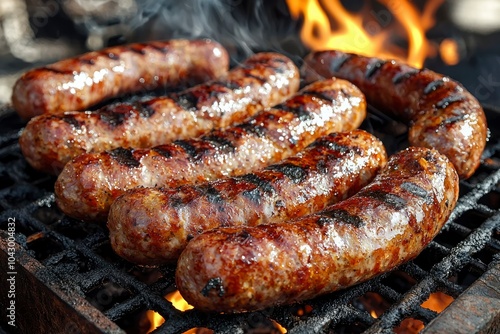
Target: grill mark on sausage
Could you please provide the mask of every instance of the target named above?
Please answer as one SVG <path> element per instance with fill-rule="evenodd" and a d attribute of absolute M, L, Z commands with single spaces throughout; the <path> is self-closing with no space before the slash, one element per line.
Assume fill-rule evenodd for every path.
<path fill-rule="evenodd" d="M 251 73 L 247 73 L 246 76 L 255 79 L 261 83 L 265 83 L 267 80 L 267 79 L 260 76 L 255 75 Z"/>
<path fill-rule="evenodd" d="M 270 170 L 279 172 L 281 173 L 290 179 L 293 183 L 297 184 L 301 182 L 306 178 L 307 174 L 306 168 L 290 163 L 281 163 L 283 164 L 278 164 L 270 166 L 267 167 L 266 170 Z"/>
<path fill-rule="evenodd" d="M 153 43 L 149 45 L 152 48 L 164 54 L 165 54 L 170 51 L 170 48 L 168 46 L 164 45 L 158 45 Z"/>
<path fill-rule="evenodd" d="M 309 120 L 313 118 L 313 115 L 307 110 L 305 105 L 301 104 L 297 106 L 287 105 L 281 104 L 276 106 L 273 108 L 289 112 L 293 114 L 301 121 L 305 121 Z"/>
<path fill-rule="evenodd" d="M 441 87 L 445 84 L 444 78 L 440 78 L 431 82 L 424 88 L 423 93 L 423 94 L 427 95 Z"/>
<path fill-rule="evenodd" d="M 172 157 L 172 153 L 171 152 L 168 148 L 168 145 L 167 147 L 163 146 L 157 146 L 151 149 L 153 150 L 153 151 L 166 158 L 168 158 L 167 159 Z"/>
<path fill-rule="evenodd" d="M 101 54 L 108 57 L 110 59 L 114 60 L 118 60 L 120 59 L 120 55 L 118 53 L 108 52 L 102 52 Z"/>
<path fill-rule="evenodd" d="M 224 296 L 225 292 L 223 285 L 222 279 L 219 277 L 215 277 L 210 279 L 200 292 L 203 296 L 208 297 L 210 290 L 214 289 L 219 292 L 218 293 L 219 298 L 220 297 Z"/>
<path fill-rule="evenodd" d="M 132 153 L 132 149 L 127 149 L 123 148 L 119 147 L 121 148 L 117 148 L 110 151 L 109 152 L 110 157 L 120 164 L 124 165 L 131 168 L 136 168 L 140 166 L 141 165 L 139 161 L 134 157 Z"/>
<path fill-rule="evenodd" d="M 183 149 L 185 153 L 189 156 L 190 159 L 196 159 L 197 157 L 197 152 L 196 147 L 192 145 L 192 144 L 185 140 L 177 140 L 172 143 Z"/>
<path fill-rule="evenodd" d="M 425 189 L 414 183 L 410 182 L 406 182 L 402 183 L 401 188 L 407 191 L 416 196 L 424 199 L 428 204 L 432 203 L 432 199 L 429 193 Z"/>
<path fill-rule="evenodd" d="M 455 116 L 444 119 L 439 125 L 439 127 L 444 126 L 445 126 L 465 120 L 466 116 L 466 114 L 462 111 L 464 110 L 460 110 L 462 113 Z"/>
<path fill-rule="evenodd" d="M 339 71 L 346 62 L 354 56 L 351 54 L 343 54 L 342 56 L 333 60 L 330 65 L 330 70 L 334 72 L 335 72 Z"/>
<path fill-rule="evenodd" d="M 337 151 L 340 153 L 344 154 L 347 152 L 352 151 L 357 154 L 362 154 L 363 150 L 357 146 L 345 145 L 340 144 L 336 142 L 333 142 L 328 138 L 323 137 L 310 144 L 309 147 L 325 147 L 331 150 Z"/>
<path fill-rule="evenodd" d="M 147 101 L 134 103 L 134 106 L 137 111 L 142 118 L 148 118 L 155 114 L 156 110 L 150 106 L 156 101 L 154 100 L 149 100 Z"/>
<path fill-rule="evenodd" d="M 195 187 L 203 196 L 207 198 L 207 200 L 211 203 L 220 204 L 224 202 L 224 200 L 220 192 L 210 184 L 204 184 L 199 186 Z"/>
<path fill-rule="evenodd" d="M 254 134 L 260 138 L 266 136 L 268 132 L 268 130 L 266 127 L 252 123 L 248 122 L 247 122 L 240 124 L 236 125 L 236 127 L 250 134 Z"/>
<path fill-rule="evenodd" d="M 438 102 L 436 103 L 436 107 L 440 109 L 446 108 L 449 105 L 456 102 L 464 101 L 466 97 L 464 95 L 460 94 L 453 94 L 447 96 Z"/>
<path fill-rule="evenodd" d="M 107 124 L 113 128 L 118 126 L 122 124 L 128 118 L 130 114 L 130 110 L 132 110 L 135 108 L 129 104 L 120 104 L 113 108 L 109 108 L 105 107 L 99 110 L 98 114 L 101 121 Z"/>
<path fill-rule="evenodd" d="M 69 74 L 73 74 L 74 72 L 74 70 L 73 69 L 69 69 L 65 70 L 57 69 L 49 67 L 43 67 L 39 70 L 44 71 L 52 72 L 58 74 L 65 74 L 65 75 Z"/>
<path fill-rule="evenodd" d="M 304 95 L 311 96 L 329 102 L 327 103 L 332 103 L 335 99 L 322 92 L 310 91 L 305 91 L 301 94 Z"/>
<path fill-rule="evenodd" d="M 75 119 L 74 115 L 70 114 L 66 114 L 62 116 L 62 120 L 67 123 L 74 127 L 75 129 L 79 129 L 82 127 L 82 123 Z M 58 119 L 57 115 L 53 118 Z"/>
<path fill-rule="evenodd" d="M 406 207 L 407 203 L 407 201 L 403 198 L 397 195 L 387 192 L 380 190 L 372 190 L 374 191 L 369 191 L 363 192 L 362 196 L 372 198 L 382 202 L 393 209 L 400 210 Z"/>
<path fill-rule="evenodd" d="M 219 80 L 221 81 L 216 81 L 212 82 L 212 85 L 219 85 L 228 89 L 233 90 L 239 89 L 243 86 L 240 83 L 228 80 Z"/>
<path fill-rule="evenodd" d="M 251 174 L 247 174 L 237 177 L 236 178 L 244 181 L 257 186 L 257 188 L 262 190 L 263 192 L 270 193 L 270 194 L 275 193 L 275 189 L 270 182 L 264 179 L 253 173 L 249 173 Z"/>
<path fill-rule="evenodd" d="M 321 227 L 329 224 L 333 224 L 334 222 L 338 222 L 351 225 L 357 228 L 364 227 L 365 223 L 360 217 L 351 215 L 350 213 L 345 210 L 341 209 L 334 209 L 332 210 L 321 211 L 321 212 L 317 214 L 321 216 L 315 221 Z"/>
<path fill-rule="evenodd" d="M 392 80 L 393 84 L 397 85 L 407 80 L 411 77 L 421 72 L 422 71 L 417 69 L 413 69 L 407 72 L 401 72 L 395 75 Z"/>
<path fill-rule="evenodd" d="M 145 56 L 146 52 L 144 45 L 135 45 L 137 46 L 129 47 L 129 48 L 132 52 L 137 53 Z"/>
<path fill-rule="evenodd" d="M 365 73 L 365 78 L 368 79 L 370 78 L 381 69 L 386 62 L 385 60 L 377 59 L 376 60 L 367 66 Z"/>
<path fill-rule="evenodd" d="M 207 141 L 213 144 L 216 149 L 222 149 L 226 151 L 235 151 L 236 147 L 233 142 L 232 142 L 223 136 L 221 136 L 216 133 L 214 133 L 203 136 L 203 140 Z"/>
<path fill-rule="evenodd" d="M 198 98 L 190 91 L 179 94 L 174 94 L 172 97 L 176 104 L 177 104 L 182 108 L 188 111 L 196 111 L 197 108 Z"/>

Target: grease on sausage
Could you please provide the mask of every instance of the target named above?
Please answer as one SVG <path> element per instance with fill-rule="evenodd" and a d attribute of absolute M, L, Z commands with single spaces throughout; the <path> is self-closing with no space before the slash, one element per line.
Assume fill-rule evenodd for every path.
<path fill-rule="evenodd" d="M 352 195 L 368 183 L 385 164 L 387 157 L 382 143 L 372 135 L 362 130 L 355 130 L 351 132 L 335 133 L 321 137 L 298 154 L 285 160 L 256 172 L 236 177 L 222 179 L 197 185 L 185 185 L 178 188 L 142 188 L 130 190 L 115 201 L 111 206 L 108 221 L 111 244 L 117 254 L 134 263 L 145 265 L 158 265 L 170 262 L 175 262 L 190 238 L 210 229 L 223 226 L 254 226 L 260 224 L 271 223 L 305 215 L 322 209 L 329 204 L 340 201 Z"/>
<path fill-rule="evenodd" d="M 455 169 L 446 157 L 435 150 L 421 147 L 411 147 L 391 157 L 385 169 L 378 174 L 372 183 L 362 189 L 359 193 L 320 212 L 290 221 L 253 227 L 221 228 L 208 231 L 192 239 L 179 257 L 176 274 L 176 284 L 183 297 L 197 309 L 205 311 L 230 312 L 251 311 L 282 304 L 298 302 L 341 289 L 369 279 L 416 257 L 437 234 L 448 218 L 458 199 L 459 180 Z"/>
<path fill-rule="evenodd" d="M 87 220 L 105 220 L 112 202 L 127 190 L 140 186 L 149 187 L 175 187 L 183 184 L 210 181 L 221 177 L 244 174 L 281 160 L 300 151 L 319 137 L 332 132 L 348 131 L 357 128 L 366 116 L 366 105 L 363 94 L 352 84 L 343 80 L 332 79 L 313 83 L 285 102 L 269 110 L 263 111 L 240 124 L 221 130 L 215 130 L 197 139 L 178 140 L 170 144 L 158 146 L 151 149 L 131 149 L 119 148 L 108 152 L 83 154 L 66 164 L 55 184 L 56 201 L 63 212 L 72 217 Z"/>
<path fill-rule="evenodd" d="M 229 67 L 229 57 L 227 52 L 219 43 L 208 40 L 180 40 L 156 41 L 145 43 L 111 47 L 99 51 L 91 52 L 28 71 L 18 79 L 13 88 L 12 104 L 21 117 L 26 119 L 45 113 L 54 113 L 72 110 L 84 110 L 104 100 L 122 95 L 141 91 L 180 86 L 191 86 L 223 75 Z"/>
<path fill-rule="evenodd" d="M 449 158 L 461 178 L 469 178 L 479 166 L 482 153 L 485 147 L 487 138 L 487 126 L 484 111 L 476 98 L 456 81 L 427 69 L 420 70 L 396 61 L 388 61 L 331 50 L 314 52 L 307 56 L 302 69 L 306 77 L 305 81 L 311 81 L 319 78 L 335 76 L 351 81 L 363 91 L 369 103 L 410 125 L 408 137 L 410 145 L 434 148 Z"/>
<path fill-rule="evenodd" d="M 295 93 L 299 87 L 299 71 L 290 59 L 277 53 L 257 53 L 221 78 L 201 84 L 179 93 L 134 103 L 120 103 L 107 106 L 95 111 L 82 112 L 74 111 L 56 115 L 47 114 L 34 117 L 26 126 L 20 138 L 20 147 L 27 161 L 36 169 L 57 175 L 69 160 L 83 153 L 100 152 L 119 147 L 145 148 L 168 143 L 176 139 L 196 137 L 215 128 L 226 127 L 234 123 L 240 122 L 262 109 L 268 108 L 283 101 Z"/>

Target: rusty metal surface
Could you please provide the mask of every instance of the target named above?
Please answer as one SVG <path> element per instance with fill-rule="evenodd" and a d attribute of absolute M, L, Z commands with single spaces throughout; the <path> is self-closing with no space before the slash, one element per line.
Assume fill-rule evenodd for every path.
<path fill-rule="evenodd" d="M 100 333 L 123 334 L 126 333 L 101 313 L 81 296 L 77 289 L 60 289 L 69 286 L 67 282 L 62 283 L 59 278 L 41 264 L 16 244 L 15 250 L 16 268 L 15 282 L 16 286 L 16 322 L 19 333 L 55 333 L 94 334 Z M 7 238 L 4 231 L 0 231 L 0 269 L 2 274 L 12 271 L 7 269 Z M 6 318 L 6 306 L 8 302 L 7 293 L 0 293 L 0 302 L 2 313 L 2 320 Z M 8 291 L 6 279 L 1 279 L 0 286 L 0 292 Z"/>
<path fill-rule="evenodd" d="M 444 333 L 467 334 L 472 333 L 489 334 L 500 333 L 500 262 L 497 262 L 460 296 L 446 309 L 440 315 L 430 322 L 426 328 L 421 332 L 424 334 L 440 334 Z"/>

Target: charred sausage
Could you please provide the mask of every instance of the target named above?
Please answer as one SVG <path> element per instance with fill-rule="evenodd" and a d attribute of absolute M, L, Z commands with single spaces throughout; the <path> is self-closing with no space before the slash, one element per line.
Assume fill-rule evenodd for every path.
<path fill-rule="evenodd" d="M 208 40 L 171 40 L 112 47 L 98 51 L 86 53 L 77 57 L 63 60 L 43 67 L 30 70 L 20 77 L 13 87 L 12 104 L 21 117 L 28 119 L 39 114 L 75 110 L 84 110 L 101 101 L 124 94 L 147 90 L 197 84 L 220 76 L 227 71 L 229 64 L 229 57 L 226 50 L 218 43 Z"/>
<path fill-rule="evenodd" d="M 310 54 L 306 57 L 303 69 L 307 82 L 318 78 L 336 76 L 351 81 L 363 91 L 369 103 L 409 124 L 409 143 L 414 146 L 421 146 L 435 149 L 447 156 L 454 165 L 460 177 L 465 179 L 471 176 L 477 168 L 487 140 L 487 126 L 484 112 L 478 101 L 456 81 L 427 69 L 420 70 L 396 61 L 388 61 L 335 51 L 318 51 Z"/>
<path fill-rule="evenodd" d="M 221 228 L 208 231 L 192 239 L 179 257 L 176 273 L 176 284 L 182 296 L 197 309 L 205 311 L 228 312 L 248 311 L 305 300 L 359 283 L 394 268 L 400 264 L 417 256 L 437 234 L 449 216 L 457 201 L 459 185 L 458 176 L 455 169 L 446 157 L 435 150 L 421 147 L 411 147 L 391 157 L 385 169 L 367 186 L 357 194 L 320 212 L 290 221 L 253 227 Z"/>
<path fill-rule="evenodd" d="M 197 139 L 177 140 L 170 144 L 158 146 L 151 149 L 128 149 L 120 148 L 108 152 L 83 154 L 66 164 L 55 184 L 56 201 L 63 212 L 72 217 L 87 220 L 105 220 L 111 203 L 127 190 L 140 186 L 149 187 L 174 187 L 189 183 L 208 181 L 227 176 L 240 175 L 279 161 L 300 151 L 319 137 L 332 132 L 352 130 L 359 126 L 366 115 L 364 95 L 348 81 L 332 79 L 311 84 L 289 100 L 269 110 L 263 111 L 244 122 L 222 130 L 215 130 Z"/>
<path fill-rule="evenodd" d="M 298 154 L 279 163 L 271 165 L 257 172 L 195 185 L 185 185 L 178 188 L 159 189 L 153 188 L 141 188 L 132 190 L 119 197 L 111 206 L 108 222 L 112 247 L 118 255 L 132 262 L 143 265 L 158 265 L 170 262 L 175 262 L 190 238 L 212 228 L 234 226 L 251 226 L 291 219 L 324 209 L 328 205 L 351 196 L 368 183 L 385 164 L 387 157 L 383 144 L 372 135 L 362 130 L 355 130 L 351 132 L 335 133 L 321 137 Z"/>
<path fill-rule="evenodd" d="M 58 174 L 69 160 L 83 153 L 104 151 L 119 147 L 145 148 L 168 143 L 174 140 L 196 137 L 215 128 L 225 127 L 242 121 L 260 110 L 278 104 L 295 93 L 299 87 L 299 71 L 292 61 L 283 55 L 272 53 L 259 53 L 249 58 L 241 65 L 232 70 L 224 77 L 188 89 L 180 93 L 151 99 L 135 103 L 121 103 L 108 106 L 93 112 L 68 112 L 58 115 L 45 114 L 33 118 L 27 125 L 20 138 L 21 149 L 28 162 L 36 169 L 49 173 Z"/>

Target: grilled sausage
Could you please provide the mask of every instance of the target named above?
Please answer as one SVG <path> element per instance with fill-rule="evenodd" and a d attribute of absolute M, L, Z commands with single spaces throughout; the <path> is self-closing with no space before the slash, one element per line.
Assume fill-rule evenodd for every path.
<path fill-rule="evenodd" d="M 351 81 L 363 91 L 369 103 L 409 124 L 409 145 L 434 148 L 449 158 L 457 170 L 460 177 L 465 179 L 471 176 L 477 168 L 487 140 L 487 125 L 483 109 L 477 100 L 457 82 L 427 69 L 418 70 L 402 63 L 394 61 L 388 61 L 335 51 L 317 51 L 307 56 L 303 68 L 307 82 L 318 78 L 336 76 Z"/>
<path fill-rule="evenodd" d="M 385 169 L 367 186 L 357 194 L 322 211 L 290 221 L 252 227 L 224 228 L 210 230 L 192 239 L 179 257 L 176 274 L 176 284 L 182 296 L 197 309 L 205 311 L 232 312 L 256 310 L 272 306 L 310 299 L 369 279 L 417 256 L 439 231 L 449 216 L 458 198 L 458 176 L 453 166 L 445 156 L 432 149 L 417 147 L 411 147 L 391 157 Z"/>
<path fill-rule="evenodd" d="M 367 184 L 386 163 L 387 156 L 382 143 L 372 135 L 362 130 L 356 130 L 351 132 L 335 133 L 318 139 L 299 154 L 257 172 L 196 185 L 185 185 L 178 188 L 159 189 L 153 188 L 141 188 L 132 190 L 117 199 L 111 206 L 108 222 L 112 247 L 120 256 L 134 263 L 145 265 L 158 265 L 170 262 L 175 262 L 190 238 L 209 229 L 224 226 L 252 226 L 286 220 L 321 210 L 328 205 L 351 196 Z"/>
<path fill-rule="evenodd" d="M 63 60 L 43 67 L 30 70 L 18 79 L 13 88 L 12 104 L 21 117 L 28 119 L 39 114 L 73 110 L 84 110 L 101 101 L 124 94 L 147 90 L 197 84 L 220 76 L 228 70 L 229 58 L 226 50 L 218 43 L 208 40 L 171 40 L 112 47 L 99 51 L 86 53 L 77 57 Z"/>
<path fill-rule="evenodd" d="M 135 103 L 121 103 L 108 106 L 94 112 L 66 112 L 60 115 L 45 114 L 33 118 L 27 125 L 20 138 L 21 149 L 28 162 L 36 169 L 51 173 L 58 174 L 69 160 L 83 153 L 104 151 L 119 147 L 145 148 L 168 143 L 174 140 L 196 137 L 214 128 L 225 127 L 242 121 L 260 110 L 278 104 L 296 92 L 299 87 L 299 71 L 292 61 L 283 55 L 272 53 L 260 53 L 251 57 L 240 66 L 230 71 L 226 77 L 195 86 L 180 93 L 169 96 L 155 98 Z"/>
<path fill-rule="evenodd" d="M 269 110 L 263 111 L 244 122 L 222 130 L 215 130 L 197 139 L 180 140 L 150 149 L 128 149 L 120 148 L 108 152 L 83 154 L 66 164 L 55 184 L 56 200 L 62 211 L 72 217 L 87 220 L 105 220 L 111 203 L 126 190 L 140 186 L 151 187 L 174 187 L 189 183 L 208 181 L 227 176 L 244 174 L 281 160 L 300 151 L 319 137 L 335 131 L 349 131 L 359 126 L 366 115 L 366 105 L 363 94 L 353 85 L 346 81 L 333 79 L 314 83 L 284 103 Z"/>

